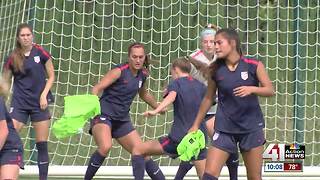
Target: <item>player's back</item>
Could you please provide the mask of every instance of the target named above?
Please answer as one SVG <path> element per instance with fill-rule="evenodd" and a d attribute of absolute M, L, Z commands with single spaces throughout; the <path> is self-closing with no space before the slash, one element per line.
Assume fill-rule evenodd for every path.
<path fill-rule="evenodd" d="M 168 87 L 168 92 L 175 91 L 177 94 L 175 101 L 173 102 L 174 108 L 174 119 L 171 130 L 169 136 L 174 140 L 178 142 L 182 139 L 192 125 L 198 112 L 200 105 L 205 94 L 206 88 L 204 84 L 190 76 L 186 77 L 179 78 L 173 81 Z M 204 131 L 203 127 L 200 128 Z"/>

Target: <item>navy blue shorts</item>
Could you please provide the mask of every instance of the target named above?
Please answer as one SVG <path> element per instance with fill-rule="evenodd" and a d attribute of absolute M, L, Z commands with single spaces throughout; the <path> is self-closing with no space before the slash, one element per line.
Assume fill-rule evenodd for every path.
<path fill-rule="evenodd" d="M 23 149 L 21 148 L 16 148 L 12 149 L 2 149 L 0 152 L 0 163 L 1 167 L 3 165 L 10 164 L 14 164 L 18 165 L 21 169 L 24 169 L 23 154 Z"/>
<path fill-rule="evenodd" d="M 160 137 L 158 140 L 162 147 L 162 148 L 168 156 L 174 159 L 178 157 L 177 147 L 179 143 L 174 141 L 168 136 L 162 136 L 164 137 Z M 206 148 L 201 150 L 197 158 L 198 159 L 191 159 L 191 161 L 200 160 L 202 160 L 206 158 L 207 154 L 207 150 Z"/>
<path fill-rule="evenodd" d="M 264 145 L 266 141 L 264 135 L 264 133 L 262 129 L 256 131 L 245 134 L 231 134 L 220 132 L 215 132 L 212 138 L 212 146 L 216 147 L 224 151 L 231 153 L 238 153 L 238 148 L 237 144 L 239 144 L 239 147 L 241 152 L 245 151 L 249 151 L 249 150 L 259 146 Z"/>
<path fill-rule="evenodd" d="M 92 129 L 95 124 L 102 123 L 106 124 L 111 128 L 111 132 L 112 138 L 119 138 L 124 136 L 135 130 L 135 129 L 132 124 L 131 121 L 130 117 L 128 116 L 121 120 L 112 120 L 110 116 L 103 115 L 99 115 L 90 120 L 90 128 L 89 133 L 92 134 Z"/>
<path fill-rule="evenodd" d="M 27 124 L 29 118 L 30 116 L 31 122 L 38 122 L 51 119 L 51 115 L 47 107 L 45 110 L 38 109 L 34 109 L 30 110 L 31 109 L 26 109 L 16 106 L 11 106 L 9 112 L 11 117 L 16 120 L 25 124 Z"/>

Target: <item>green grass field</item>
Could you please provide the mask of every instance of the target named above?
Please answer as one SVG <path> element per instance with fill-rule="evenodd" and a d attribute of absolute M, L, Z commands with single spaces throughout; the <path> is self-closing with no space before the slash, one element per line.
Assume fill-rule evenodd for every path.
<path fill-rule="evenodd" d="M 296 117 L 302 116 L 304 143 L 306 147 L 306 158 L 303 164 L 316 166 L 320 165 L 320 107 L 320 67 L 319 26 L 320 22 L 319 13 L 320 9 L 319 2 L 313 0 L 300 2 L 300 8 L 295 9 L 294 1 L 275 1 L 271 0 L 255 1 L 220 0 L 218 4 L 216 0 L 191 0 L 186 2 L 178 0 L 164 1 L 148 1 L 138 0 L 134 1 L 126 0 L 115 1 L 107 0 L 85 1 L 64 1 L 60 0 L 44 1 L 38 0 L 28 1 L 23 12 L 24 1 L 1 0 L 0 6 L 0 42 L 0 48 L 1 66 L 5 57 L 14 46 L 15 29 L 24 12 L 24 20 L 34 24 L 35 42 L 43 45 L 53 56 L 56 77 L 56 81 L 52 90 L 56 98 L 56 103 L 52 106 L 53 120 L 59 118 L 63 111 L 63 97 L 67 95 L 89 93 L 90 89 L 113 64 L 126 61 L 127 46 L 134 40 L 144 42 L 156 63 L 150 68 L 149 89 L 160 101 L 162 90 L 169 81 L 169 65 L 174 58 L 187 55 L 198 47 L 197 36 L 204 25 L 208 22 L 217 24 L 221 27 L 236 27 L 240 34 L 242 41 L 244 53 L 260 60 L 265 64 L 276 91 L 276 96 L 267 99 L 261 98 L 261 105 L 266 119 L 266 134 L 268 142 L 289 144 L 294 142 L 294 122 Z M 50 156 L 53 164 L 70 165 L 86 165 L 91 154 L 95 149 L 94 142 L 88 134 L 84 134 L 66 139 L 58 140 L 50 133 Z M 165 115 L 147 120 L 140 115 L 147 108 L 146 104 L 137 99 L 133 105 L 131 110 L 133 122 L 145 140 L 158 137 L 168 132 L 172 118 L 172 111 Z M 106 165 L 130 165 L 130 155 L 116 144 L 105 161 Z M 25 141 L 26 152 L 25 159 L 30 163 L 29 129 L 25 129 L 22 134 Z M 162 157 L 157 159 L 161 165 L 174 165 L 178 162 Z"/>

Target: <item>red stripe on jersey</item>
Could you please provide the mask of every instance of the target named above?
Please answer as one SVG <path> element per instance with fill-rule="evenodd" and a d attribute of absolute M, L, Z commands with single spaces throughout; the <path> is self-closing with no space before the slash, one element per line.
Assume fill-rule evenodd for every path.
<path fill-rule="evenodd" d="M 11 54 L 8 58 L 8 59 L 5 65 L 4 66 L 5 69 L 9 70 L 11 65 L 13 64 L 13 58 Z"/>
<path fill-rule="evenodd" d="M 187 79 L 191 81 L 193 80 L 193 77 L 192 76 L 188 76 Z"/>
<path fill-rule="evenodd" d="M 125 70 L 125 69 L 129 68 L 129 64 L 125 64 L 119 67 L 121 71 Z"/>
<path fill-rule="evenodd" d="M 200 50 L 191 57 L 194 58 L 197 56 L 201 53 L 202 53 L 202 50 Z"/>
<path fill-rule="evenodd" d="M 245 58 L 244 61 L 245 62 L 249 64 L 253 64 L 258 65 L 259 63 L 259 61 L 253 59 L 249 59 Z"/>
<path fill-rule="evenodd" d="M 48 52 L 44 50 L 44 48 L 37 44 L 34 44 L 34 47 L 41 51 L 41 53 L 45 55 L 48 60 L 51 56 Z"/>
<path fill-rule="evenodd" d="M 170 139 L 168 137 L 161 143 L 162 149 L 164 147 L 170 143 Z"/>

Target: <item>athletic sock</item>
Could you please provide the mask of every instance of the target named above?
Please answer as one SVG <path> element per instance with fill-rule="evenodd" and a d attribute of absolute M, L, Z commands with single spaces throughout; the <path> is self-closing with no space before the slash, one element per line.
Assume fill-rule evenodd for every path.
<path fill-rule="evenodd" d="M 101 154 L 97 151 L 95 151 L 92 155 L 90 159 L 89 164 L 86 171 L 85 178 L 83 179 L 87 180 L 91 180 L 96 173 L 97 171 L 103 163 L 103 162 L 105 158 L 104 156 L 100 155 Z"/>
<path fill-rule="evenodd" d="M 238 153 L 233 153 L 232 155 L 231 153 L 227 161 L 226 162 L 227 168 L 228 166 L 230 180 L 237 180 L 238 178 L 238 174 L 239 158 Z"/>
<path fill-rule="evenodd" d="M 152 180 L 165 180 L 165 177 L 163 173 L 159 167 L 159 165 L 151 159 L 145 161 L 145 166 L 147 174 L 149 175 Z"/>
<path fill-rule="evenodd" d="M 187 173 L 193 166 L 193 164 L 187 161 L 181 161 L 179 165 L 179 167 L 175 177 L 174 180 L 183 180 L 183 179 Z"/>
<path fill-rule="evenodd" d="M 46 141 L 41 141 L 43 142 L 38 142 L 37 141 L 36 146 L 38 150 L 38 157 L 37 161 L 39 170 L 39 179 L 42 180 L 47 180 L 48 173 L 49 159 L 48 150 L 48 146 Z"/>
<path fill-rule="evenodd" d="M 133 175 L 135 179 L 136 180 L 143 180 L 144 178 L 145 164 L 144 157 L 141 155 L 133 155 L 132 157 L 132 161 Z"/>
<path fill-rule="evenodd" d="M 203 180 L 218 180 L 218 178 L 211 175 L 207 173 L 204 173 L 202 179 Z"/>

